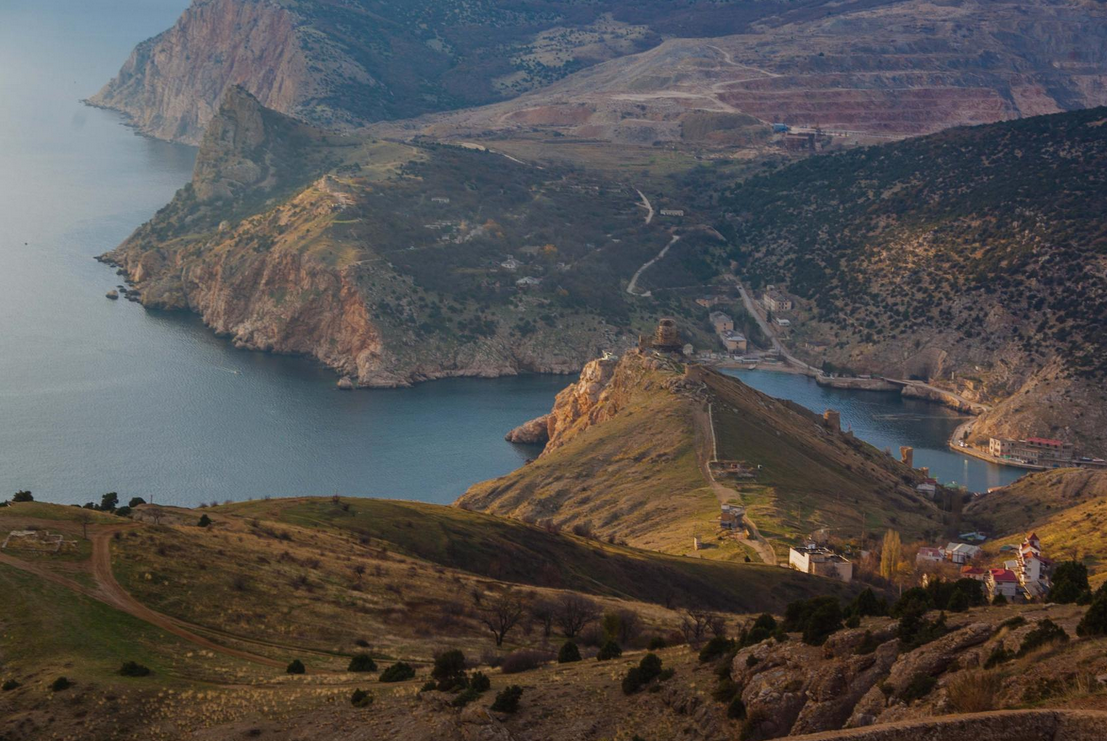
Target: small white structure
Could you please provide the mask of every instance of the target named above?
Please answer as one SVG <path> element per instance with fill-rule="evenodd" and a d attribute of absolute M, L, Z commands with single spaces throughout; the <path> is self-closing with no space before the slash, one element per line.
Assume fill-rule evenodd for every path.
<path fill-rule="evenodd" d="M 523 288 L 535 287 L 541 283 L 541 279 L 531 276 L 526 276 L 516 281 L 516 286 Z"/>
<path fill-rule="evenodd" d="M 446 197 L 432 197 L 431 201 L 434 203 L 445 204 L 450 204 L 450 198 Z"/>
<path fill-rule="evenodd" d="M 682 209 L 660 209 L 660 215 L 664 216 L 673 217 L 682 217 L 685 215 L 685 211 Z"/>
<path fill-rule="evenodd" d="M 812 574 L 840 580 L 849 583 L 852 579 L 852 563 L 832 550 L 812 543 L 808 543 L 803 546 L 789 548 L 789 565 L 793 568 L 804 573 Z"/>
<path fill-rule="evenodd" d="M 932 500 L 935 498 L 937 491 L 937 484 L 928 481 L 916 486 L 916 491 L 920 494 Z"/>
<path fill-rule="evenodd" d="M 983 550 L 979 547 L 974 545 L 952 542 L 947 544 L 944 550 L 947 559 L 956 564 L 962 565 L 967 563 L 977 557 Z"/>
<path fill-rule="evenodd" d="M 773 321 L 777 325 L 782 328 L 787 328 L 791 326 L 791 321 L 785 318 L 775 317 Z"/>
<path fill-rule="evenodd" d="M 517 260 L 513 257 L 509 256 L 507 259 L 500 263 L 500 266 L 507 270 L 514 271 L 521 267 L 522 263 Z"/>

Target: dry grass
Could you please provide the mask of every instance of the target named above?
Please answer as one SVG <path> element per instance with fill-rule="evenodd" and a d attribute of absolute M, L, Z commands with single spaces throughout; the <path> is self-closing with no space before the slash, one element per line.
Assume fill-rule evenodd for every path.
<path fill-rule="evenodd" d="M 949 700 L 952 707 L 959 713 L 975 713 L 989 711 L 997 708 L 998 697 L 1003 685 L 1002 677 L 998 672 L 990 671 L 972 671 L 959 674 L 948 686 Z"/>

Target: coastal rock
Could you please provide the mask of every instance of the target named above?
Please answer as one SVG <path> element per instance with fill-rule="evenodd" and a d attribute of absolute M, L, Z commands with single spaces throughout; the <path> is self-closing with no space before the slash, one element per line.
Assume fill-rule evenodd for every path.
<path fill-rule="evenodd" d="M 504 438 L 509 442 L 519 444 L 546 444 L 549 439 L 549 423 L 551 418 L 551 414 L 546 414 L 525 423 L 511 430 Z"/>
<path fill-rule="evenodd" d="M 116 300 L 119 298 L 119 292 L 113 289 L 114 290 L 109 290 L 106 294 L 107 299 Z"/>
<path fill-rule="evenodd" d="M 341 390 L 352 390 L 356 387 L 353 381 L 349 376 L 342 376 L 337 383 L 337 388 Z"/>

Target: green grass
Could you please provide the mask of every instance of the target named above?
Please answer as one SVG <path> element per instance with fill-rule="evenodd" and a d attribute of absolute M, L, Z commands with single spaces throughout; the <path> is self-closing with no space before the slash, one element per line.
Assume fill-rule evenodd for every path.
<path fill-rule="evenodd" d="M 89 522 L 101 524 L 120 523 L 126 521 L 111 514 L 67 505 L 62 505 L 36 501 L 11 504 L 7 507 L 0 507 L 0 520 L 7 518 L 28 518 L 74 522 L 78 522 L 78 518 L 84 513 L 91 518 Z"/>

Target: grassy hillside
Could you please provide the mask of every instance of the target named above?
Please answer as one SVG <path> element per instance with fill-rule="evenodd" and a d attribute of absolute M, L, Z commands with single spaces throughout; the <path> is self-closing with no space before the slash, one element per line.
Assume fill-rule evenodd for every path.
<path fill-rule="evenodd" d="M 560 433 L 538 460 L 504 477 L 474 486 L 458 501 L 463 506 L 534 521 L 552 520 L 565 526 L 583 526 L 639 546 L 689 554 L 693 535 L 715 534 L 721 496 L 706 478 L 702 464 L 711 449 L 707 413 L 710 404 L 720 459 L 740 460 L 759 470 L 755 480 L 722 480 L 731 497 L 746 504 L 765 535 L 778 541 L 782 547 L 824 526 L 845 539 L 859 537 L 863 526 L 870 535 L 886 527 L 898 528 L 909 537 L 936 536 L 944 530 L 943 515 L 930 503 L 916 496 L 910 486 L 919 476 L 858 439 L 827 432 L 812 413 L 761 394 L 733 378 L 699 367 L 685 379 L 679 366 L 668 366 L 630 353 L 618 365 L 597 406 L 574 421 L 565 435 Z M 564 414 L 561 396 L 553 416 Z M 565 408 L 571 408 L 571 398 L 564 398 Z"/>
<path fill-rule="evenodd" d="M 878 147 L 810 159 L 736 185 L 720 195 L 717 204 L 731 214 L 720 227 L 731 241 L 738 274 L 754 286 L 782 285 L 800 298 L 795 346 L 803 349 L 805 340 L 819 340 L 827 349 L 811 355 L 812 362 L 937 380 L 974 397 L 999 400 L 1025 389 L 1028 397 L 1001 410 L 1013 429 L 983 423 L 978 430 L 1074 437 L 1097 450 L 1107 445 L 1107 423 L 1101 413 L 1103 380 L 1107 374 L 1107 281 L 1103 280 L 1107 238 L 1100 212 L 1107 185 L 1107 108 L 1098 108 L 946 132 Z"/>
<path fill-rule="evenodd" d="M 1039 536 L 1046 554 L 1055 560 L 1075 558 L 1083 561 L 1100 580 L 1107 576 L 1107 471 L 1062 469 L 1029 474 L 1013 484 L 987 494 L 966 508 L 966 518 L 990 530 L 996 536 L 985 549 L 998 554 L 998 548 L 1004 544 L 1018 545 L 1028 533 L 1033 532 Z"/>

